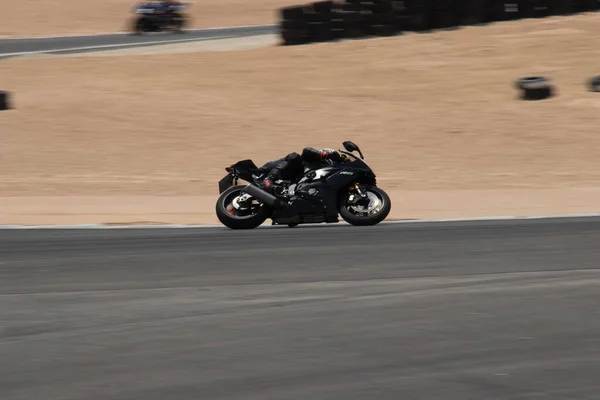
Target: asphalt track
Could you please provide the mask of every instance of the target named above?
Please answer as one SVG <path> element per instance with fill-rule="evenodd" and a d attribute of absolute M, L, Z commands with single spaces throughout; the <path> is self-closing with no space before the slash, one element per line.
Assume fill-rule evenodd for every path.
<path fill-rule="evenodd" d="M 600 218 L 404 224 L 386 224 L 365 229 L 346 226 L 259 229 L 241 232 L 218 229 L 32 230 L 0 230 L 0 396 L 3 400 L 32 399 L 149 399 L 344 399 L 433 399 L 456 400 L 527 399 L 598 399 L 600 388 Z"/>
<path fill-rule="evenodd" d="M 125 48 L 154 46 L 162 44 L 214 40 L 237 37 L 246 37 L 276 33 L 276 26 L 272 25 L 259 26 L 227 27 L 221 28 L 188 30 L 179 34 L 167 33 L 136 35 L 132 35 L 127 33 L 86 36 L 72 36 L 41 38 L 8 39 L 0 40 L 0 59 L 3 59 L 32 54 L 70 54 L 90 52 L 109 49 L 113 50 Z"/>

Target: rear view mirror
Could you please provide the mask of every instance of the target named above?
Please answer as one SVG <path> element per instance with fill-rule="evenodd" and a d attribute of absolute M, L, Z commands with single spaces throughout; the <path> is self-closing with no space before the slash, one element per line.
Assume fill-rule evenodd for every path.
<path fill-rule="evenodd" d="M 350 152 L 357 151 L 358 151 L 358 146 L 354 143 L 350 141 L 347 141 L 343 142 L 343 145 L 346 150 Z"/>
<path fill-rule="evenodd" d="M 347 151 L 351 153 L 355 151 L 357 151 L 360 155 L 361 159 L 364 159 L 364 157 L 362 153 L 357 145 L 351 141 L 346 141 L 342 143 L 344 144 L 343 145 L 346 150 Z"/>

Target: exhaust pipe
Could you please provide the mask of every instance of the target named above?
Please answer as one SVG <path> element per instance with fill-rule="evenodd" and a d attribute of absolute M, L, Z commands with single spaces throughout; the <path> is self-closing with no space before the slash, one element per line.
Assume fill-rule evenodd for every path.
<path fill-rule="evenodd" d="M 276 208 L 281 208 L 283 205 L 281 201 L 277 198 L 269 193 L 256 186 L 252 184 L 248 184 L 242 191 L 250 195 L 263 202 L 269 206 Z"/>

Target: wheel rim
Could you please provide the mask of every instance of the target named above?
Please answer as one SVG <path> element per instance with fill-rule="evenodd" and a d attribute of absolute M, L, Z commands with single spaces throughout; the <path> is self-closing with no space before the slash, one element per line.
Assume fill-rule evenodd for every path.
<path fill-rule="evenodd" d="M 262 204 L 254 199 L 250 196 L 245 194 L 240 196 L 240 191 L 235 191 L 224 197 L 222 204 L 224 210 L 229 216 L 238 219 L 247 219 L 256 216 L 261 211 Z"/>
<path fill-rule="evenodd" d="M 368 202 L 363 202 L 363 200 L 359 200 L 359 205 L 351 205 L 347 206 L 348 211 L 357 216 L 366 217 L 370 216 L 375 215 L 380 212 L 383 208 L 385 204 L 383 198 L 377 194 L 371 191 L 366 191 Z"/>

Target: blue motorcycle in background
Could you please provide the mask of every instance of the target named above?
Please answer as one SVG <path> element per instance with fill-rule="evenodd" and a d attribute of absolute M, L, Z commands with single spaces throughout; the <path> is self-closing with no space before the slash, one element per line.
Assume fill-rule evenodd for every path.
<path fill-rule="evenodd" d="M 178 3 L 161 1 L 149 2 L 139 4 L 133 9 L 137 15 L 133 23 L 133 32 L 137 34 L 142 34 L 148 32 L 162 32 L 166 31 L 177 32 L 181 32 L 188 22 L 188 17 L 183 14 L 187 7 L 184 3 Z"/>

